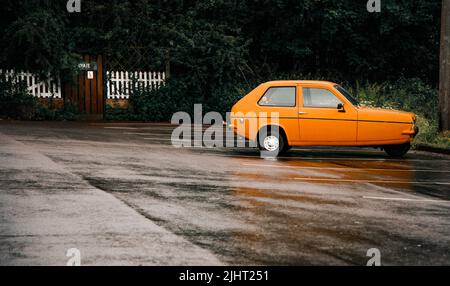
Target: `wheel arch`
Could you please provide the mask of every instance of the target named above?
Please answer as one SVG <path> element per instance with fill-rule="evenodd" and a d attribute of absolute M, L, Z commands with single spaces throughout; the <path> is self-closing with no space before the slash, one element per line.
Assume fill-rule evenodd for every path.
<path fill-rule="evenodd" d="M 260 128 L 257 133 L 256 136 L 255 143 L 256 141 L 259 146 L 259 137 L 262 132 L 266 131 L 270 131 L 272 127 L 278 127 L 279 132 L 282 137 L 283 137 L 284 143 L 285 144 L 289 145 L 289 141 L 286 133 L 283 127 L 279 125 L 268 124 Z"/>

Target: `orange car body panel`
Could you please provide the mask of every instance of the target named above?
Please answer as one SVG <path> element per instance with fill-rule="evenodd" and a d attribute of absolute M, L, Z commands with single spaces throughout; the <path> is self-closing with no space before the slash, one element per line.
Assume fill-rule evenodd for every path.
<path fill-rule="evenodd" d="M 275 81 L 262 84 L 256 88 L 233 106 L 232 110 L 230 126 L 235 133 L 250 140 L 255 141 L 259 130 L 267 125 L 277 125 L 284 130 L 289 145 L 294 146 L 377 146 L 401 144 L 411 142 L 416 133 L 414 124 L 415 115 L 407 112 L 355 106 L 335 88 L 336 83 L 321 81 Z M 317 88 L 329 90 L 344 106 L 345 112 L 340 112 L 337 108 L 312 108 L 303 106 L 303 88 Z M 296 87 L 296 107 L 285 107 L 261 106 L 257 103 L 270 87 Z M 270 117 L 272 113 L 278 114 L 279 119 L 274 122 Z"/>

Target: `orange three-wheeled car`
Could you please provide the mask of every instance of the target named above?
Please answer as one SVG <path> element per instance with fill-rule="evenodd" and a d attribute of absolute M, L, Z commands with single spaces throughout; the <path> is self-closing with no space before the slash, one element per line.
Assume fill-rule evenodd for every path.
<path fill-rule="evenodd" d="M 320 81 L 275 81 L 262 84 L 252 91 L 233 106 L 231 115 L 230 127 L 238 135 L 257 143 L 260 149 L 271 154 L 277 155 L 288 150 L 293 146 L 360 146 L 381 147 L 391 156 L 400 157 L 405 155 L 409 150 L 413 139 L 418 132 L 418 128 L 415 126 L 416 116 L 411 113 L 384 109 L 363 107 L 344 89 L 335 83 Z"/>

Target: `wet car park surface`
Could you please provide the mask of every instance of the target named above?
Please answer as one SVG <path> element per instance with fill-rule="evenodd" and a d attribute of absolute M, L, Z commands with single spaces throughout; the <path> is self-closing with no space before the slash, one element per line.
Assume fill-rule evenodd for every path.
<path fill-rule="evenodd" d="M 450 157 L 428 153 L 412 152 L 404 159 L 390 159 L 380 150 L 351 148 L 297 148 L 277 159 L 262 159 L 256 149 L 242 148 L 174 148 L 171 143 L 172 126 L 166 124 L 64 123 L 24 123 L 0 121 L 0 230 L 0 265 L 45 264 L 65 264 L 65 249 L 75 247 L 81 250 L 83 263 L 97 265 L 222 265 L 366 265 L 368 249 L 380 249 L 382 265 L 450 265 Z"/>

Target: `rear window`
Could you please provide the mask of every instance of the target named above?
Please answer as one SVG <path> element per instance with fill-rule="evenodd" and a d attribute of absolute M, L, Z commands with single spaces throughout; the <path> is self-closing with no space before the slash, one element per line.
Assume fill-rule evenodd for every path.
<path fill-rule="evenodd" d="M 296 87 L 270 87 L 266 92 L 260 100 L 258 104 L 261 106 L 284 107 L 296 107 Z"/>

